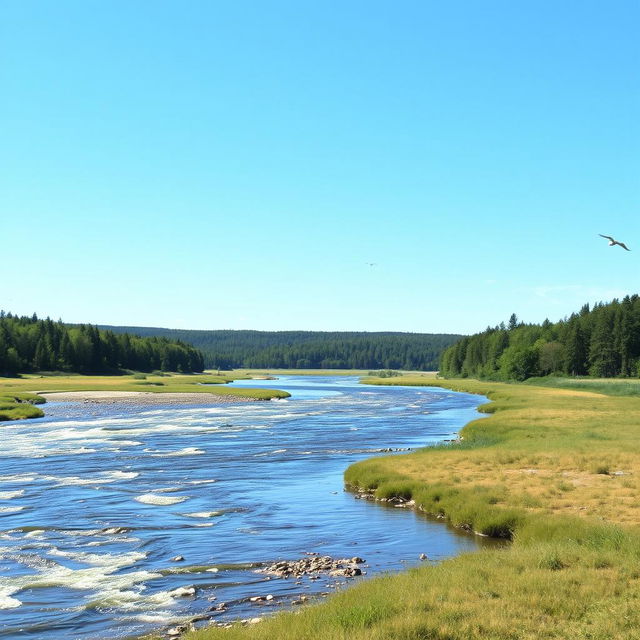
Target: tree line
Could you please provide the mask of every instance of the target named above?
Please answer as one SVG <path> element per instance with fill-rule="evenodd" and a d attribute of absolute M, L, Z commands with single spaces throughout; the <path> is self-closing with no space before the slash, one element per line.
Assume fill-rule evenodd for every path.
<path fill-rule="evenodd" d="M 283 331 L 277 332 L 238 330 L 178 330 L 148 327 L 105 327 L 114 332 L 127 332 L 145 336 L 161 336 L 186 341 L 202 351 L 206 367 L 223 369 L 240 368 L 275 368 L 298 369 L 316 368 L 329 369 L 384 369 L 437 370 L 441 352 L 459 339 L 461 335 L 388 332 L 329 332 Z"/>
<path fill-rule="evenodd" d="M 541 324 L 524 324 L 513 314 L 507 324 L 487 328 L 484 332 L 463 338 L 443 352 L 440 364 L 440 373 L 448 377 L 467 377 L 522 381 L 530 377 L 557 374 L 574 376 L 615 377 L 640 377 L 640 297 L 636 294 L 608 303 L 598 302 L 592 308 L 587 304 L 578 312 L 556 323 L 546 320 Z"/>
<path fill-rule="evenodd" d="M 19 317 L 0 310 L 0 375 L 9 376 L 20 373 L 38 371 L 61 371 L 85 373 L 102 373 L 125 369 L 140 371 L 175 371 L 187 373 L 204 370 L 204 356 L 193 346 L 163 337 L 141 337 L 124 333 L 119 334 L 87 324 L 67 325 L 59 321 L 55 322 L 48 318 L 41 320 L 36 315 Z"/>

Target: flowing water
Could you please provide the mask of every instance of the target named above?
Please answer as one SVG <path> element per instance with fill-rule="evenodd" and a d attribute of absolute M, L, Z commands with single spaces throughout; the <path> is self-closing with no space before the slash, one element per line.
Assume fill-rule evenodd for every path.
<path fill-rule="evenodd" d="M 133 637 L 187 619 L 224 600 L 228 606 L 215 620 L 260 616 L 288 605 L 301 594 L 312 596 L 343 586 L 334 577 L 313 580 L 272 579 L 255 571 L 257 565 L 283 559 L 298 559 L 308 551 L 336 557 L 364 557 L 368 576 L 418 564 L 421 552 L 434 561 L 478 547 L 483 542 L 408 510 L 382 507 L 344 493 L 342 474 L 348 464 L 380 453 L 380 448 L 413 448 L 452 438 L 465 423 L 474 418 L 483 398 L 433 388 L 367 387 L 350 377 L 285 377 L 273 382 L 257 381 L 233 383 L 237 386 L 272 386 L 290 391 L 292 398 L 279 401 L 211 406 L 135 406 L 50 402 L 43 419 L 2 424 L 0 459 L 0 638 L 69 639 L 97 640 Z M 184 586 L 196 586 L 196 596 L 178 597 L 170 592 Z M 273 594 L 270 603 L 249 603 L 249 596 Z"/>

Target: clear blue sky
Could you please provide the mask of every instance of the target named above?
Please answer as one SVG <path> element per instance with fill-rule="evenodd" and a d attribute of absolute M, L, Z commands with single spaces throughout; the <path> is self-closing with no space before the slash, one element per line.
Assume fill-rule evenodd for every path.
<path fill-rule="evenodd" d="M 516 314 L 525 321 L 557 320 L 586 303 L 640 291 L 640 3 L 636 0 L 426 1 L 329 0 L 323 1 L 0 0 L 0 309 L 75 322 L 197 328 L 476 332 Z M 608 246 L 598 233 L 620 237 L 633 251 Z"/>

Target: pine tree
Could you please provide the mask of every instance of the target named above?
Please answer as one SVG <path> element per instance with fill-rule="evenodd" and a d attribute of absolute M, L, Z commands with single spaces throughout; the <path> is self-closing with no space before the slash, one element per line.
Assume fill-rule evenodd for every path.
<path fill-rule="evenodd" d="M 574 317 L 570 322 L 569 330 L 565 347 L 564 371 L 569 374 L 575 376 L 587 374 L 587 347 L 584 335 L 579 320 Z"/>

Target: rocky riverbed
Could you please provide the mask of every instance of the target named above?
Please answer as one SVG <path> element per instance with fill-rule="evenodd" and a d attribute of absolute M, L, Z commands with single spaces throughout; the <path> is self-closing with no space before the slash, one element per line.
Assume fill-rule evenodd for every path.
<path fill-rule="evenodd" d="M 364 565 L 365 560 L 357 556 L 349 558 L 334 558 L 314 552 L 307 552 L 304 557 L 294 560 L 280 560 L 255 570 L 255 573 L 263 574 L 280 579 L 295 579 L 297 584 L 302 584 L 302 579 L 318 580 L 323 577 L 332 578 L 352 578 L 366 574 L 359 565 Z M 168 638 L 175 638 L 190 630 L 197 628 L 198 623 L 206 622 L 219 627 L 230 627 L 233 623 L 228 621 L 222 622 L 213 621 L 217 615 L 228 612 L 234 603 L 222 602 L 217 602 L 210 607 L 207 613 L 195 616 L 185 623 L 167 629 L 166 634 Z M 257 605 L 300 605 L 310 600 L 309 596 L 302 594 L 292 599 L 277 598 L 272 593 L 253 595 L 234 604 L 251 603 Z M 191 586 L 177 588 L 172 594 L 176 597 L 187 597 L 196 595 L 196 588 Z M 242 624 L 256 624 L 262 621 L 262 616 L 237 620 Z M 342 583 L 337 582 L 328 586 L 335 587 Z M 320 596 L 328 596 L 330 592 L 322 592 Z M 215 596 L 209 600 L 216 601 Z"/>

